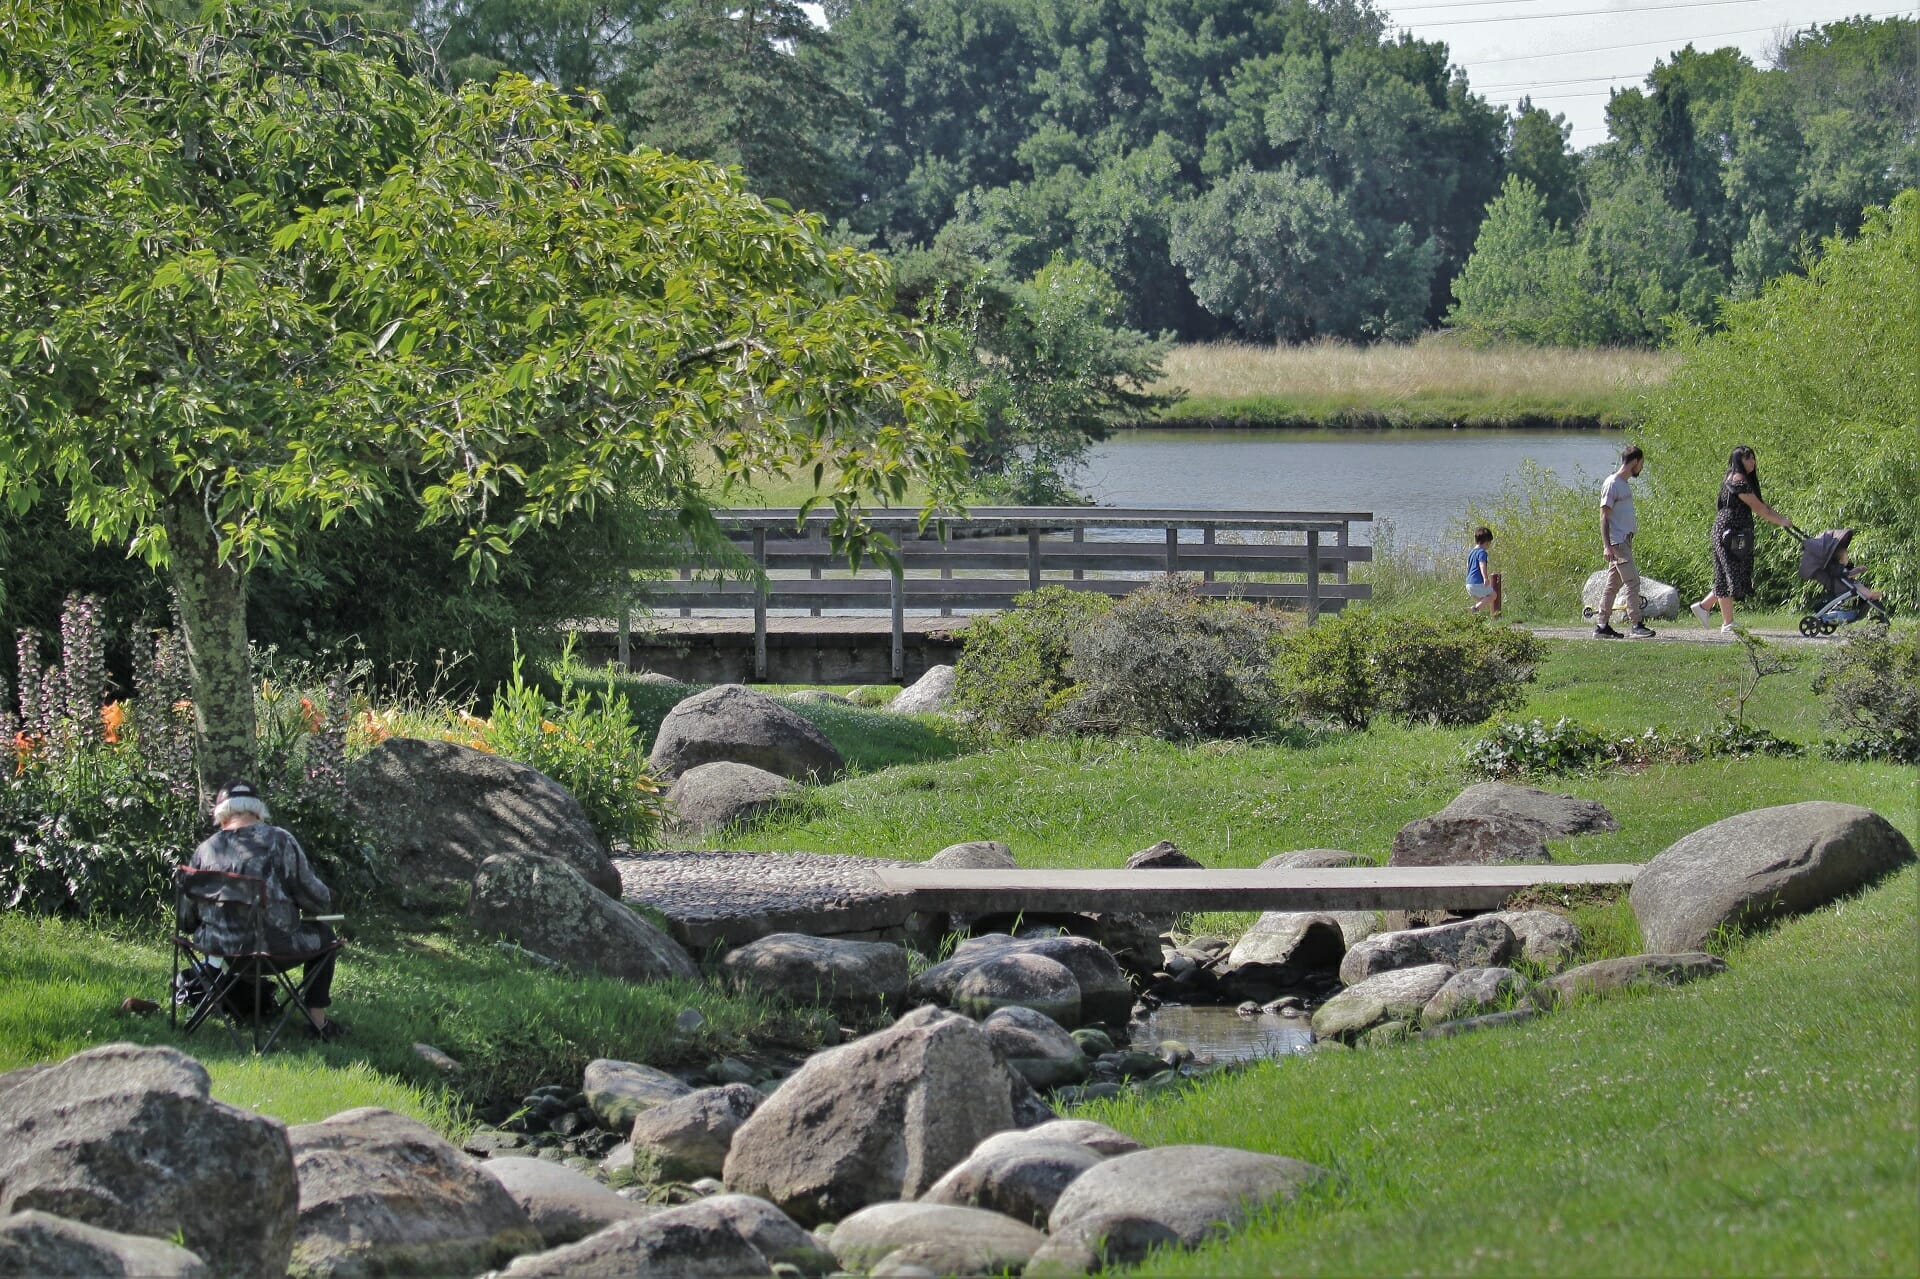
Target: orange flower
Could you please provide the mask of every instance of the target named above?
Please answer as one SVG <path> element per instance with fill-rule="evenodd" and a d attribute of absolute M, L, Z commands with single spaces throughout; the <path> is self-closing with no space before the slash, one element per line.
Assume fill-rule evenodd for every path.
<path fill-rule="evenodd" d="M 311 699 L 303 696 L 299 699 L 303 718 L 310 733 L 319 733 L 324 726 L 324 714 L 318 710 Z"/>
<path fill-rule="evenodd" d="M 118 744 L 127 716 L 123 704 L 118 701 L 108 702 L 102 709 L 101 716 L 104 739 L 108 744 Z"/>
<path fill-rule="evenodd" d="M 541 729 L 543 733 L 549 735 L 558 733 L 560 731 L 559 726 L 552 721 L 543 719 L 541 723 Z"/>
<path fill-rule="evenodd" d="M 40 739 L 21 730 L 14 735 L 13 744 L 16 758 L 15 777 L 23 773 L 30 759 L 39 750 Z"/>

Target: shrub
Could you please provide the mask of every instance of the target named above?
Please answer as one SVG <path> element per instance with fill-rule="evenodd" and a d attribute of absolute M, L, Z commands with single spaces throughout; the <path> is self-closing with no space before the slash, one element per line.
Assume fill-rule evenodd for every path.
<path fill-rule="evenodd" d="M 1010 610 L 973 617 L 964 634 L 964 647 L 956 663 L 954 694 L 956 708 L 970 718 L 976 732 L 1026 738 L 1044 732 L 1072 682 L 1066 673 L 1073 636 L 1113 607 L 1105 596 L 1054 586 L 1016 596 Z"/>
<path fill-rule="evenodd" d="M 1375 616 L 1366 608 L 1349 608 L 1336 615 L 1319 619 L 1315 625 L 1295 629 L 1278 643 L 1275 664 L 1275 681 L 1283 699 L 1301 718 L 1335 722 L 1355 730 L 1366 730 L 1378 708 L 1379 698 L 1373 654 Z"/>
<path fill-rule="evenodd" d="M 1073 636 L 1067 672 L 1075 684 L 1055 720 L 1057 728 L 1107 735 L 1133 733 L 1176 739 L 1246 735 L 1271 727 L 1282 708 L 1271 675 L 1274 641 L 1287 624 L 1275 610 L 1240 601 L 1204 598 L 1190 579 L 1170 577 L 1128 595 Z"/>
<path fill-rule="evenodd" d="M 1908 764 L 1920 763 L 1920 628 L 1891 633 L 1882 628 L 1855 628 L 1844 643 L 1828 652 L 1813 687 L 1827 698 L 1826 725 L 1850 734 L 1835 745 L 1836 753 L 1848 758 L 1879 759 Z"/>
<path fill-rule="evenodd" d="M 1681 764 L 1717 757 L 1747 758 L 1756 755 L 1792 756 L 1801 754 L 1803 748 L 1766 730 L 1727 719 L 1711 731 L 1686 737 L 1670 737 L 1651 727 L 1636 735 L 1615 737 L 1563 717 L 1548 727 L 1539 718 L 1524 723 L 1506 722 L 1467 747 L 1466 756 L 1470 769 L 1496 777 L 1563 774 L 1612 767 L 1642 767 L 1656 763 Z"/>
<path fill-rule="evenodd" d="M 1493 626 L 1475 617 L 1450 615 L 1386 614 L 1356 607 L 1289 634 L 1280 641 L 1274 676 L 1286 703 L 1300 716 L 1364 730 L 1378 713 L 1411 723 L 1471 725 L 1518 707 L 1543 655 L 1543 644 L 1527 630 Z"/>

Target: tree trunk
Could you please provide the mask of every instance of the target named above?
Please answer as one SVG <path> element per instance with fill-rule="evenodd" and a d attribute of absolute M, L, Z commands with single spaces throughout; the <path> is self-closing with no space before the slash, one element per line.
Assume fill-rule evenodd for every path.
<path fill-rule="evenodd" d="M 196 766 L 203 800 L 228 780 L 251 777 L 255 761 L 256 722 L 253 678 L 246 625 L 246 570 L 220 562 L 217 536 L 202 510 L 191 504 L 175 504 L 167 514 L 171 576 L 177 598 L 190 674 L 196 738 Z"/>

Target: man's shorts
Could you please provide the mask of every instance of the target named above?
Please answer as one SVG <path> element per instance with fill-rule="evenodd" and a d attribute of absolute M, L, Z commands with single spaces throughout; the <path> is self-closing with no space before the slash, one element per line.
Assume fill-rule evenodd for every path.
<path fill-rule="evenodd" d="M 1466 583 L 1467 593 L 1474 599 L 1490 598 L 1493 593 L 1493 588 L 1489 583 Z"/>

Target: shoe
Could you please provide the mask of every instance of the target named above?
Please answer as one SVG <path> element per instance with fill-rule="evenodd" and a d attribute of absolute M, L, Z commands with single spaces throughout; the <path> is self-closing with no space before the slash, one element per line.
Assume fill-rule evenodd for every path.
<path fill-rule="evenodd" d="M 1656 632 L 1643 624 L 1637 624 L 1631 628 L 1627 634 L 1629 638 L 1638 639 L 1646 639 L 1655 637 Z"/>
<path fill-rule="evenodd" d="M 1614 639 L 1625 638 L 1622 634 L 1604 622 L 1595 626 L 1593 632 L 1593 637 L 1597 639 Z"/>
<path fill-rule="evenodd" d="M 316 1026 L 310 1021 L 305 1025 L 306 1033 L 313 1038 L 326 1042 L 335 1042 L 343 1038 L 347 1032 L 345 1027 L 336 1020 L 329 1019 L 323 1026 Z"/>
<path fill-rule="evenodd" d="M 1711 625 L 1711 611 L 1701 604 L 1695 603 L 1690 606 L 1691 611 L 1700 625 L 1704 627 Z"/>
<path fill-rule="evenodd" d="M 1720 628 L 1721 633 L 1730 635 L 1736 632 L 1736 625 L 1731 623 L 1725 623 Z"/>

